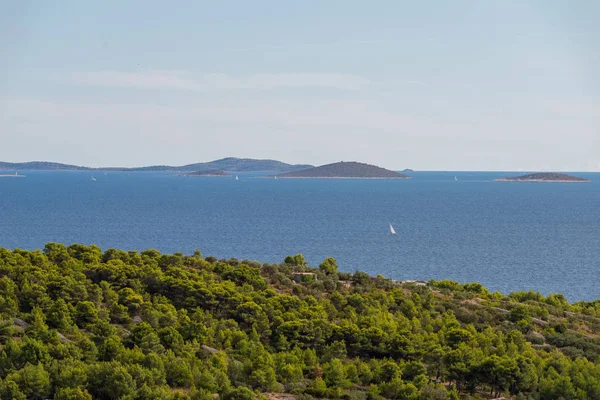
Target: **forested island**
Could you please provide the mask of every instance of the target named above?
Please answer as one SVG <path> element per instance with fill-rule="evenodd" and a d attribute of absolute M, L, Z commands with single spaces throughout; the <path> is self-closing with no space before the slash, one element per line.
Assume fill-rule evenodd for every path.
<path fill-rule="evenodd" d="M 180 176 L 201 177 L 231 177 L 232 175 L 221 170 L 204 170 L 202 171 L 198 171 L 182 174 L 180 174 Z"/>
<path fill-rule="evenodd" d="M 96 246 L 49 244 L 41 251 L 0 249 L 0 399 L 202 399 L 247 400 L 263 398 L 309 400 L 320 398 L 356 400 L 402 399 L 417 400 L 479 399 L 504 396 L 516 399 L 600 399 L 600 301 L 570 303 L 561 295 L 543 296 L 537 292 L 491 293 L 478 283 L 462 284 L 450 281 L 431 281 L 424 285 L 370 276 L 364 272 L 342 273 L 333 258 L 327 258 L 316 268 L 308 267 L 302 255 L 289 256 L 280 264 L 263 264 L 247 260 L 206 258 L 198 251 L 189 256 L 148 251 L 102 250 Z"/>
<path fill-rule="evenodd" d="M 495 181 L 500 182 L 590 182 L 589 180 L 561 173 L 533 173 L 519 176 L 509 177 L 496 179 Z"/>
<path fill-rule="evenodd" d="M 140 167 L 106 167 L 94 168 L 74 165 L 40 161 L 17 163 L 0 162 L 0 171 L 5 170 L 37 170 L 60 171 L 115 171 L 138 172 L 158 172 L 162 171 L 185 172 L 190 172 L 202 170 L 219 170 L 235 172 L 265 172 L 282 173 L 304 169 L 313 167 L 311 165 L 299 164 L 295 165 L 273 160 L 228 157 L 221 159 L 208 162 L 203 162 L 178 166 L 159 165 Z"/>
<path fill-rule="evenodd" d="M 406 179 L 411 177 L 407 175 L 368 164 L 356 162 L 336 162 L 338 163 L 329 164 L 321 166 L 277 175 L 281 178 L 359 178 L 382 179 Z"/>

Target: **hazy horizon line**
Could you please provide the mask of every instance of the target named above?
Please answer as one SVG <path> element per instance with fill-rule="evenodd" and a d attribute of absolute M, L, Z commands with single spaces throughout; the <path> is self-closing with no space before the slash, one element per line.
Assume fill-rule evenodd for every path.
<path fill-rule="evenodd" d="M 330 162 L 323 164 L 314 164 L 306 162 L 292 163 L 272 158 L 233 157 L 229 156 L 210 160 L 179 164 L 150 164 L 134 166 L 110 166 L 106 165 L 98 166 L 94 166 L 58 161 L 39 160 L 21 161 L 4 161 L 0 160 L 0 163 L 13 164 L 44 163 L 49 163 L 65 165 L 76 167 L 100 170 L 105 169 L 133 169 L 155 167 L 174 167 L 178 168 L 189 165 L 210 163 L 227 159 L 267 161 L 274 161 L 284 163 L 290 165 L 310 165 L 315 167 L 342 162 L 356 162 L 375 165 L 368 162 L 353 160 L 343 160 Z M 400 171 L 411 170 L 415 172 L 517 172 L 521 173 L 526 172 L 554 172 L 558 173 L 562 172 L 579 173 L 600 173 L 600 171 L 586 170 L 556 169 L 541 168 L 539 169 L 526 169 L 522 168 L 512 169 L 448 169 L 428 169 L 406 167 L 402 168 L 384 168 L 394 171 Z M 76 171 L 67 169 L 61 170 L 45 169 L 40 169 L 37 171 L 50 171 L 59 172 Z M 0 170 L 8 170 L 1 168 Z"/>

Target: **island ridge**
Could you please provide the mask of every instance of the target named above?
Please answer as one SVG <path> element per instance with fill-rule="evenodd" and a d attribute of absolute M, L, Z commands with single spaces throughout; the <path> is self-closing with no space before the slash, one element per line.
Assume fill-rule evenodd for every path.
<path fill-rule="evenodd" d="M 569 175 L 562 173 L 534 173 L 525 175 L 510 177 L 495 179 L 496 182 L 560 182 L 564 183 L 577 182 L 590 182 L 589 180 L 582 178 Z"/>
<path fill-rule="evenodd" d="M 408 179 L 410 176 L 400 173 L 368 164 L 356 162 L 338 162 L 317 167 L 276 175 L 281 178 L 339 178 L 372 179 Z"/>
<path fill-rule="evenodd" d="M 205 170 L 219 170 L 237 172 L 260 172 L 283 173 L 312 167 L 312 165 L 302 164 L 295 165 L 273 160 L 228 157 L 221 159 L 208 162 L 203 162 L 179 166 L 158 165 L 139 167 L 105 167 L 95 168 L 50 162 L 38 161 L 19 163 L 0 162 L 0 171 L 5 170 L 41 170 L 64 171 L 116 171 L 139 172 L 177 171 L 186 172 Z"/>

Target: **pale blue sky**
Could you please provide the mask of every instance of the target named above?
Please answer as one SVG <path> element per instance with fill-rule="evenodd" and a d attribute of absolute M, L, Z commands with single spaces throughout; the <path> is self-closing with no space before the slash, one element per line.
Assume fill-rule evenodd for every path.
<path fill-rule="evenodd" d="M 0 161 L 48 160 L 95 166 L 112 165 L 184 164 L 230 156 L 279 159 L 287 162 L 320 164 L 342 160 L 359 160 L 395 169 L 466 170 L 529 170 L 600 171 L 600 2 L 596 1 L 308 1 L 192 1 L 169 2 L 147 1 L 15 1 L 0 1 Z"/>

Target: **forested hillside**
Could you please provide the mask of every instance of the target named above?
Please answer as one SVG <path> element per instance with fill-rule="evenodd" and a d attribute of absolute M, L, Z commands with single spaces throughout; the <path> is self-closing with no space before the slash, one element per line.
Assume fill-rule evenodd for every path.
<path fill-rule="evenodd" d="M 265 396 L 275 400 L 286 393 L 300 400 L 327 398 L 352 400 L 401 399 L 430 400 L 512 397 L 518 399 L 600 399 L 600 301 L 569 304 L 562 295 L 542 296 L 531 291 L 504 295 L 488 292 L 482 285 L 439 281 L 425 285 L 405 284 L 359 272 L 339 273 L 334 259 L 326 259 L 316 270 L 306 266 L 302 255 L 287 258 L 280 266 L 247 261 L 206 259 L 198 252 L 190 256 L 161 254 L 155 250 L 139 252 L 110 249 L 104 252 L 94 246 L 48 244 L 43 251 L 0 250 L 0 399 L 207 399 L 244 400 Z"/>

